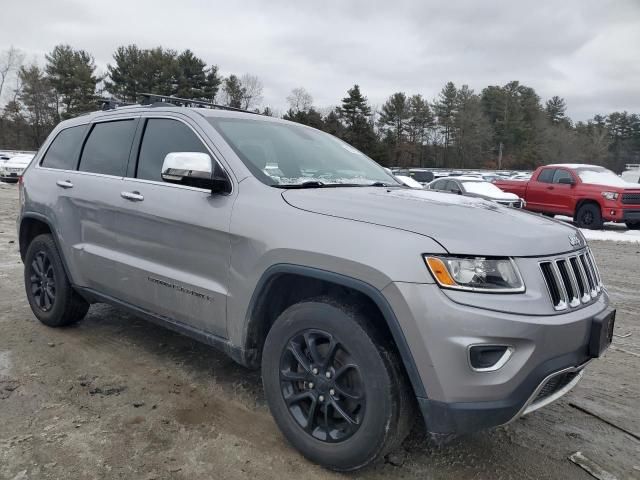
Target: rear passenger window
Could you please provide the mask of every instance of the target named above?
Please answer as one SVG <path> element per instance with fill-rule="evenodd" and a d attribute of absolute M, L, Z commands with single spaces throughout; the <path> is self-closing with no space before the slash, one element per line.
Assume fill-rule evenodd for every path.
<path fill-rule="evenodd" d="M 547 183 L 552 183 L 554 174 L 556 169 L 543 169 L 542 171 L 539 175 L 537 180 L 540 182 Z"/>
<path fill-rule="evenodd" d="M 137 121 L 132 119 L 99 123 L 95 124 L 86 142 L 81 157 L 79 169 L 81 171 L 118 176 L 124 176 L 131 148 Z"/>
<path fill-rule="evenodd" d="M 164 159 L 169 152 L 192 152 L 209 153 L 204 145 L 190 128 L 181 122 L 170 119 L 148 119 L 139 153 L 136 177 L 147 180 L 162 181 L 161 172 Z"/>
<path fill-rule="evenodd" d="M 81 126 L 71 127 L 61 131 L 55 138 L 49 147 L 43 159 L 41 165 L 45 167 L 58 169 L 75 170 L 77 165 L 78 155 L 80 150 L 81 144 L 85 134 L 87 126 L 83 125 Z"/>

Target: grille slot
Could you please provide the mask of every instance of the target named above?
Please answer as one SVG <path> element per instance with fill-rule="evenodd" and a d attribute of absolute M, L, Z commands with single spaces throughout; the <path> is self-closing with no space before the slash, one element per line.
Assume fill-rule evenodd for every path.
<path fill-rule="evenodd" d="M 533 402 L 534 403 L 540 401 L 549 396 L 568 385 L 580 372 L 567 372 L 555 376 L 548 380 L 540 391 L 537 395 Z"/>
<path fill-rule="evenodd" d="M 587 303 L 596 297 L 601 290 L 602 284 L 593 256 L 589 250 L 585 249 L 580 253 L 559 258 L 540 262 L 540 266 L 554 309 L 558 311 L 577 307 L 581 304 Z"/>
<path fill-rule="evenodd" d="M 622 196 L 622 203 L 625 204 L 640 204 L 640 193 L 623 193 Z"/>

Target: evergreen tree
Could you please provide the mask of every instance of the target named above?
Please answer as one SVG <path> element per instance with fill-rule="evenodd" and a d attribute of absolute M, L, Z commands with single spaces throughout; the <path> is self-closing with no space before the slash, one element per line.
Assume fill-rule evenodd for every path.
<path fill-rule="evenodd" d="M 376 138 L 371 119 L 371 109 L 367 102 L 367 98 L 363 96 L 357 84 L 347 91 L 347 96 L 342 99 L 342 105 L 337 111 L 339 117 L 344 124 L 341 138 L 365 153 L 370 154 L 376 149 Z"/>
<path fill-rule="evenodd" d="M 187 49 L 176 58 L 178 69 L 177 87 L 175 92 L 175 96 L 191 99 L 204 100 L 208 98 L 206 63 L 202 60 L 194 55 L 191 51 Z"/>
<path fill-rule="evenodd" d="M 99 80 L 94 73 L 96 68 L 92 56 L 83 50 L 74 50 L 68 45 L 58 45 L 46 57 L 47 62 L 46 71 L 49 81 L 58 96 L 58 115 L 62 118 L 69 118 L 81 113 L 95 109 L 95 101 L 96 85 Z"/>
<path fill-rule="evenodd" d="M 457 92 L 452 127 L 452 137 L 458 159 L 457 165 L 462 168 L 481 167 L 490 146 L 491 127 L 483 112 L 480 97 L 473 92 L 466 84 Z"/>
<path fill-rule="evenodd" d="M 552 124 L 556 125 L 567 122 L 566 113 L 566 103 L 564 99 L 558 96 L 554 96 L 546 102 L 545 106 L 545 110 L 548 117 Z"/>
<path fill-rule="evenodd" d="M 214 65 L 207 70 L 206 75 L 206 81 L 204 91 L 204 99 L 207 101 L 214 102 L 218 94 L 219 88 L 222 82 L 222 80 L 218 74 L 218 67 Z"/>
<path fill-rule="evenodd" d="M 443 137 L 443 164 L 446 165 L 449 149 L 451 142 L 452 132 L 455 115 L 457 90 L 453 82 L 448 82 L 441 91 L 434 106 L 437 117 L 438 124 L 442 131 Z"/>
<path fill-rule="evenodd" d="M 19 100 L 24 118 L 29 126 L 32 144 L 38 147 L 43 143 L 47 136 L 58 121 L 57 100 L 56 94 L 51 79 L 35 64 L 28 67 L 22 67 L 19 74 L 22 86 L 19 96 Z"/>
<path fill-rule="evenodd" d="M 245 93 L 245 91 L 241 84 L 240 80 L 237 76 L 232 74 L 224 80 L 223 84 L 223 88 L 224 100 L 225 105 L 235 108 L 242 108 L 242 104 Z"/>
<path fill-rule="evenodd" d="M 135 103 L 140 93 L 145 93 L 142 89 L 142 77 L 143 75 L 141 63 L 144 51 L 139 49 L 136 45 L 119 46 L 113 56 L 115 64 L 107 64 L 108 78 L 105 82 L 105 87 L 108 92 L 123 101 Z"/>
<path fill-rule="evenodd" d="M 425 146 L 428 142 L 430 132 L 434 126 L 434 118 L 429 104 L 420 94 L 409 97 L 409 109 L 410 119 L 408 123 L 408 130 L 409 142 L 413 147 L 412 156 L 417 159 L 419 166 L 424 166 L 424 162 Z"/>
<path fill-rule="evenodd" d="M 378 123 L 384 133 L 393 137 L 393 156 L 395 164 L 400 164 L 406 145 L 406 134 L 411 116 L 410 107 L 410 103 L 405 94 L 401 92 L 397 92 L 389 97 L 382 107 Z"/>

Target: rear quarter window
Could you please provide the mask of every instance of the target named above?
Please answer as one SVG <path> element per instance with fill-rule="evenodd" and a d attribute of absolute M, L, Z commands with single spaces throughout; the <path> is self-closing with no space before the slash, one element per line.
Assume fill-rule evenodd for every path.
<path fill-rule="evenodd" d="M 87 129 L 87 125 L 72 127 L 60 131 L 51 144 L 45 154 L 41 163 L 43 167 L 68 170 L 75 170 L 78 162 L 78 157 L 83 139 Z"/>
<path fill-rule="evenodd" d="M 137 124 L 137 120 L 120 120 L 100 123 L 96 123 L 93 127 L 86 142 L 81 156 L 79 168 L 80 171 L 118 176 L 124 176 L 128 161 Z"/>

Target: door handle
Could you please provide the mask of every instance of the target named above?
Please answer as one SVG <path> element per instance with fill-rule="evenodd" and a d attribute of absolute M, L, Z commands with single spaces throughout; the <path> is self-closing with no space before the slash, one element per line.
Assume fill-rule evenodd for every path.
<path fill-rule="evenodd" d="M 547 190 L 552 190 L 555 188 L 553 186 L 549 186 L 548 185 Z"/>
<path fill-rule="evenodd" d="M 66 189 L 73 188 L 73 184 L 70 181 L 66 180 L 58 180 L 57 182 L 56 180 L 56 185 L 62 188 Z"/>
<path fill-rule="evenodd" d="M 134 192 L 121 192 L 121 197 L 128 200 L 133 201 L 142 201 L 144 200 L 144 196 L 137 191 L 132 191 Z"/>

